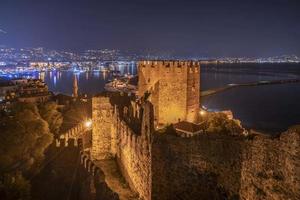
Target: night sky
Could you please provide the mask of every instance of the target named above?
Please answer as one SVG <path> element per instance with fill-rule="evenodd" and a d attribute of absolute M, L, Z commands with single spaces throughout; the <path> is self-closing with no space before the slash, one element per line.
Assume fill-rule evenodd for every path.
<path fill-rule="evenodd" d="M 0 44 L 12 47 L 36 47 L 41 46 L 52 49 L 81 50 L 95 48 L 114 48 L 136 52 L 144 51 L 167 52 L 178 55 L 203 56 L 253 56 L 260 57 L 287 54 L 295 54 L 300 56 L 300 0 L 167 0 L 47 0 L 0 0 Z"/>

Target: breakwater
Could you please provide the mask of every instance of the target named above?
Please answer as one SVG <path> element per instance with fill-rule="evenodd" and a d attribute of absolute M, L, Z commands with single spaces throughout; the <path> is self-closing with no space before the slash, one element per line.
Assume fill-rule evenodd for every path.
<path fill-rule="evenodd" d="M 266 85 L 286 84 L 299 83 L 300 83 L 300 79 L 286 79 L 284 80 L 280 80 L 264 81 L 252 82 L 248 83 L 234 84 L 236 83 L 229 84 L 223 87 L 213 89 L 202 91 L 200 92 L 200 96 L 203 97 L 213 95 L 218 93 L 223 92 L 227 90 L 239 87 L 250 87 Z"/>

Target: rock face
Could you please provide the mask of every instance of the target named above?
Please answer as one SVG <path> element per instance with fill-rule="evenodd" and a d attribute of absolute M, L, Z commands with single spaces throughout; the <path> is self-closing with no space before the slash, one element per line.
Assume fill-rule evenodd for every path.
<path fill-rule="evenodd" d="M 173 135 L 154 132 L 154 116 L 152 103 L 147 102 L 139 107 L 133 104 L 132 108 L 118 109 L 110 104 L 108 97 L 93 97 L 93 109 L 92 158 L 96 160 L 111 158 L 117 159 L 120 170 L 132 189 L 137 192 L 142 199 L 157 199 L 161 200 L 176 199 L 250 199 L 268 199 L 272 200 L 287 199 L 295 200 L 300 198 L 300 132 L 298 128 L 291 129 L 275 138 L 260 135 L 240 136 L 234 136 L 223 134 L 203 134 L 189 138 L 184 138 Z M 141 122 L 139 132 L 134 131 L 129 124 L 132 120 Z"/>

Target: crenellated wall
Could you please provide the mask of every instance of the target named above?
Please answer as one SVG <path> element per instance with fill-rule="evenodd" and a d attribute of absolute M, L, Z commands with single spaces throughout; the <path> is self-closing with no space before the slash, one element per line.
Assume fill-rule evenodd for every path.
<path fill-rule="evenodd" d="M 93 97 L 93 124 L 92 159 L 97 160 L 115 158 L 124 177 L 134 191 L 138 192 L 141 198 L 146 199 L 150 199 L 151 183 L 151 144 L 150 133 L 152 133 L 154 129 L 153 124 L 153 109 L 151 103 L 146 103 L 143 107 L 142 112 L 141 125 L 142 127 L 140 133 L 135 133 L 128 124 L 130 116 L 134 118 L 136 114 L 134 108 L 131 116 L 127 108 L 124 109 L 124 112 L 121 118 L 119 111 L 116 106 L 114 108 L 109 102 L 109 97 Z"/>
<path fill-rule="evenodd" d="M 69 141 L 70 139 L 74 139 L 74 145 L 77 146 L 78 144 L 77 145 L 78 138 L 80 138 L 88 129 L 89 128 L 85 127 L 83 123 L 79 123 L 74 127 L 70 129 L 64 133 L 60 135 L 59 139 L 56 139 L 56 145 L 58 148 L 63 140 L 64 146 L 68 146 Z"/>
<path fill-rule="evenodd" d="M 119 141 L 120 141 L 116 157 L 117 160 L 123 175 L 133 190 L 139 193 L 140 196 L 144 199 L 149 199 L 151 186 L 150 183 L 150 170 L 151 160 L 149 148 L 149 143 L 143 135 L 137 135 L 130 130 L 123 122 L 120 122 L 120 137 Z"/>
<path fill-rule="evenodd" d="M 109 97 L 93 97 L 93 120 L 94 126 L 93 135 L 92 160 L 114 158 L 118 163 L 120 170 L 132 189 L 138 193 L 141 199 L 149 200 L 154 199 L 164 200 L 175 199 L 186 199 L 190 200 L 197 199 L 241 199 L 245 200 L 260 199 L 274 200 L 285 199 L 295 200 L 300 198 L 300 129 L 291 129 L 275 138 L 260 135 L 240 136 L 234 136 L 223 134 L 201 134 L 197 136 L 186 138 L 154 132 L 154 118 L 153 107 L 150 102 L 146 102 L 139 106 L 139 111 L 125 107 L 121 109 L 112 106 L 109 102 Z M 135 132 L 130 126 L 132 120 L 141 121 L 139 132 Z"/>
<path fill-rule="evenodd" d="M 154 129 L 153 124 L 153 110 L 152 105 L 148 102 L 143 106 L 142 125 L 141 132 L 140 134 L 134 133 L 128 125 L 118 116 L 118 112 L 115 112 L 115 122 L 114 126 L 117 127 L 117 133 L 119 144 L 117 148 L 117 152 L 116 157 L 117 160 L 123 175 L 127 181 L 134 190 L 139 193 L 140 197 L 144 199 L 151 199 L 151 142 L 150 133 L 152 133 Z"/>
<path fill-rule="evenodd" d="M 138 77 L 139 75 L 138 93 L 141 98 L 145 92 L 150 92 L 149 100 L 154 106 L 154 114 L 157 124 L 168 124 L 186 120 L 192 122 L 197 122 L 198 119 L 200 95 L 200 67 L 199 62 L 189 61 L 140 61 L 138 64 Z"/>

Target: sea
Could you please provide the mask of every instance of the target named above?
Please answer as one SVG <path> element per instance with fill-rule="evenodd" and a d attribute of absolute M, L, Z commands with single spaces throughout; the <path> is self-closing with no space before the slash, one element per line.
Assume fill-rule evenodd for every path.
<path fill-rule="evenodd" d="M 227 110 L 231 110 L 235 118 L 239 119 L 245 128 L 264 132 L 274 134 L 287 130 L 289 127 L 300 123 L 300 83 L 291 83 L 287 84 L 265 85 L 246 87 L 238 87 L 209 96 L 201 98 L 201 105 L 210 110 L 218 111 Z M 229 84 L 251 83 L 253 82 L 275 80 L 300 79 L 300 64 L 287 63 L 273 64 L 213 64 L 201 65 L 201 70 L 200 77 L 201 83 L 200 87 L 202 91 L 223 87 Z M 57 93 L 72 94 L 72 84 L 74 73 L 78 78 L 79 93 L 84 94 L 93 95 L 102 92 L 106 83 L 113 78 L 111 73 L 96 71 L 90 71 L 77 73 L 70 71 L 50 71 L 46 72 L 37 72 L 30 75 L 36 78 L 40 78 L 44 80 L 48 86 L 50 91 Z M 135 75 L 137 71 L 136 63 L 130 62 L 132 64 L 118 66 L 118 70 L 123 74 L 128 74 Z"/>

